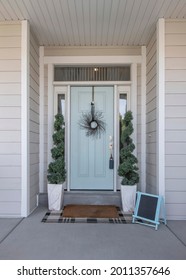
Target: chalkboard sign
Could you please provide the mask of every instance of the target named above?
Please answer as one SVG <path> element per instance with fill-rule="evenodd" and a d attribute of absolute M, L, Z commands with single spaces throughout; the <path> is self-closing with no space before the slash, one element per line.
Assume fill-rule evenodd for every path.
<path fill-rule="evenodd" d="M 134 222 L 146 225 L 155 227 L 156 231 L 160 222 L 160 210 L 162 209 L 163 218 L 163 222 L 166 224 L 164 201 L 162 196 L 155 195 L 139 192 L 137 192 L 137 199 L 132 222 L 134 223 Z"/>

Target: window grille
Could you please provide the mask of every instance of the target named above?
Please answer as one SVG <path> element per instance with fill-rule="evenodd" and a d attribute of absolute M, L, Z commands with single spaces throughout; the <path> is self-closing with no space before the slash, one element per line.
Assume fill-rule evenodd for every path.
<path fill-rule="evenodd" d="M 54 81 L 130 81 L 130 66 L 121 66 L 101 67 L 91 67 L 93 66 L 79 67 L 73 66 L 67 67 L 59 66 L 55 66 L 54 71 Z"/>

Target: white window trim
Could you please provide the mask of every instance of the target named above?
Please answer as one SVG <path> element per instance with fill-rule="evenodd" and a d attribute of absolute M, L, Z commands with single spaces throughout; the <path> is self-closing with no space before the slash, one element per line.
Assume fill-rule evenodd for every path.
<path fill-rule="evenodd" d="M 52 135 L 53 135 L 53 131 L 54 113 L 54 103 L 53 92 L 54 94 L 53 82 L 54 66 L 53 64 L 49 64 L 48 67 L 48 163 L 46 164 L 49 164 L 52 160 L 51 152 L 50 152 L 53 146 Z"/>
<path fill-rule="evenodd" d="M 68 190 L 69 175 L 69 171 L 68 173 L 69 167 L 69 151 L 70 149 L 68 140 L 69 138 L 69 132 L 70 126 L 69 128 L 70 117 L 69 110 L 70 106 L 69 105 L 69 101 L 68 86 L 54 86 L 54 109 L 53 107 L 54 117 L 58 112 L 57 113 L 58 105 L 58 95 L 60 94 L 64 94 L 65 96 L 65 114 L 64 118 L 65 124 L 65 160 L 67 172 L 66 185 Z"/>
<path fill-rule="evenodd" d="M 125 86 L 126 85 L 120 86 L 115 85 L 115 110 L 114 117 L 115 115 L 114 128 L 114 139 L 116 139 L 116 141 L 114 141 L 114 149 L 115 153 L 114 154 L 114 158 L 115 166 L 119 166 L 120 157 L 119 152 L 119 140 L 120 142 L 119 135 L 119 102 L 120 94 L 126 94 L 127 96 L 127 110 L 130 110 L 131 108 L 131 85 Z M 114 191 L 117 191 L 119 188 L 120 190 L 120 177 L 117 172 L 117 168 L 115 168 L 114 179 L 114 184 L 115 188 Z"/>

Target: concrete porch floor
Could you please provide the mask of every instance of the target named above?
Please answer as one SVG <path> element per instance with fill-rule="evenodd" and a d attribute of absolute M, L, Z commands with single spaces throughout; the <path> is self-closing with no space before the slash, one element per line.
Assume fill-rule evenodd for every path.
<path fill-rule="evenodd" d="M 137 224 L 52 224 L 40 223 L 48 208 L 39 206 L 28 218 L 22 219 L 0 219 L 0 260 L 24 260 L 35 259 L 43 260 L 58 259 L 71 260 L 94 259 L 107 260 L 111 259 L 116 260 L 134 260 L 138 259 L 147 260 L 166 260 L 170 259 L 179 260 L 186 260 L 186 221 L 169 221 L 167 226 L 161 224 L 157 231 L 149 227 Z"/>

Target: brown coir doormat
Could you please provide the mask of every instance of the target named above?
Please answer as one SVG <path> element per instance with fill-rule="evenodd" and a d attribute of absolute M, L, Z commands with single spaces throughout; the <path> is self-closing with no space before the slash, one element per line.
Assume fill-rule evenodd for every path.
<path fill-rule="evenodd" d="M 64 208 L 62 216 L 64 218 L 119 218 L 117 207 L 112 205 L 77 205 L 69 204 L 71 205 L 66 205 Z"/>
<path fill-rule="evenodd" d="M 82 211 L 81 213 L 80 209 L 82 206 L 78 207 L 78 212 L 76 207 L 75 206 L 71 207 L 68 207 L 71 205 L 66 205 L 63 210 L 57 211 L 48 211 L 45 215 L 42 220 L 43 223 L 95 223 L 99 223 L 120 224 L 126 224 L 131 223 L 132 219 L 132 215 L 124 214 L 119 207 L 113 206 L 109 207 L 109 210 L 107 206 L 99 207 L 101 206 L 95 207 L 94 205 L 93 210 L 90 211 L 90 205 L 88 205 L 88 207 L 84 206 L 84 210 L 83 212 L 85 216 L 86 217 L 77 217 L 77 215 L 83 216 L 82 215 Z M 107 215 L 107 218 L 100 218 L 100 215 L 103 216 Z M 64 215 L 64 211 L 68 214 L 65 214 L 70 216 L 66 217 Z M 101 208 L 105 210 L 100 214 L 100 212 Z M 73 215 L 76 217 L 72 217 L 72 207 L 73 209 Z M 71 214 L 69 215 L 69 211 L 71 208 Z M 116 214 L 115 209 L 118 213 Z M 117 217 L 113 217 L 116 215 L 118 216 Z M 104 215 L 105 211 L 107 213 Z M 94 217 L 91 216 L 94 215 Z M 112 217 L 109 216 L 111 215 Z"/>

